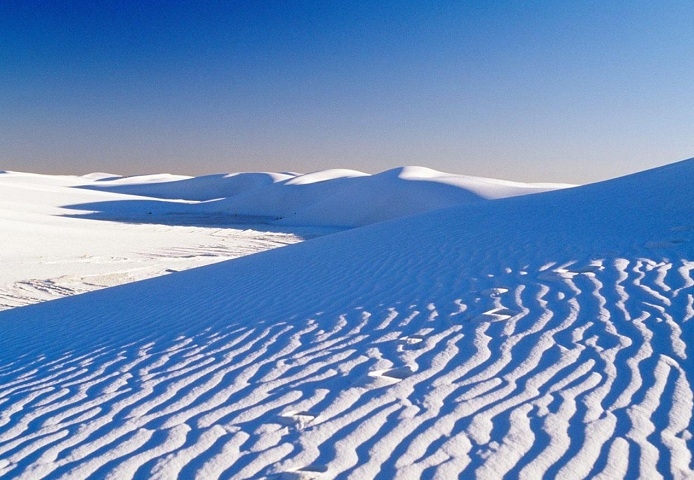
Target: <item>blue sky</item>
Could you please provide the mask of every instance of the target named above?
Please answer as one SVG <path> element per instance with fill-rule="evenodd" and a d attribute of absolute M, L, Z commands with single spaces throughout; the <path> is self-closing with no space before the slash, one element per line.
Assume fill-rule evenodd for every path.
<path fill-rule="evenodd" d="M 449 172 L 528 181 L 589 182 L 636 171 L 694 156 L 694 5 L 690 2 L 540 2 L 362 1 L 94 2 L 0 1 L 0 168 L 47 173 L 84 173 L 102 171 L 124 174 L 163 172 L 194 174 L 260 170 L 305 172 L 338 167 L 375 172 L 402 165 L 422 165 Z"/>

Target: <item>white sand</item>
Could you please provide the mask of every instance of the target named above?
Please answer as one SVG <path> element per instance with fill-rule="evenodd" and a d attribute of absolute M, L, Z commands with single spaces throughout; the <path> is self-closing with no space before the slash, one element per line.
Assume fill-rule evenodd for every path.
<path fill-rule="evenodd" d="M 83 189 L 82 186 L 99 185 L 99 174 L 83 177 L 34 175 L 22 173 L 0 173 L 0 284 L 0 310 L 148 278 L 233 258 L 300 241 L 303 237 L 323 233 L 316 229 L 294 229 L 294 233 L 266 226 L 240 226 L 236 228 L 217 228 L 210 225 L 190 226 L 98 221 L 70 217 L 91 212 L 67 207 L 98 202 L 117 205 L 148 204 L 153 199 Z M 144 217 L 135 209 L 132 215 L 134 222 L 157 221 L 145 212 Z M 148 182 L 173 180 L 180 177 L 167 176 L 147 177 Z"/>
<path fill-rule="evenodd" d="M 692 478 L 692 371 L 694 297 L 694 159 L 623 178 L 582 187 L 502 199 L 459 186 L 458 205 L 336 233 L 230 261 L 0 313 L 0 477 L 19 478 Z M 409 175 L 406 169 L 383 174 L 386 197 Z M 349 183 L 341 192 L 373 177 L 327 174 L 328 180 Z M 276 191 L 291 177 L 260 181 Z M 191 208 L 204 208 L 213 200 L 189 197 Z M 97 212 L 118 213 L 117 205 L 102 205 Z M 302 212 L 321 210 L 303 198 Z M 118 214 L 132 212 L 137 203 L 129 203 Z M 112 202 L 90 198 L 73 203 Z"/>

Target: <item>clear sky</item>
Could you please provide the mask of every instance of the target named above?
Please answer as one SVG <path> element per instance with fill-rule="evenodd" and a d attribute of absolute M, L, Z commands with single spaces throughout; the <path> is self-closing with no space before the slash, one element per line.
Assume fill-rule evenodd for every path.
<path fill-rule="evenodd" d="M 336 167 L 375 172 L 402 165 L 420 165 L 450 172 L 527 181 L 559 181 L 581 183 L 613 177 L 694 156 L 694 3 L 687 1 L 318 1 L 76 1 L 1 0 L 0 5 L 0 169 L 67 174 L 101 171 L 123 174 L 163 172 L 191 174 L 265 170 L 306 172 Z"/>

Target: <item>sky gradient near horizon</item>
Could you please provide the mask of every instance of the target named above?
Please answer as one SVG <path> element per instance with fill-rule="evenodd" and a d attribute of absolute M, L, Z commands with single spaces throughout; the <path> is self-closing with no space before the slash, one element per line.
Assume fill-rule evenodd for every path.
<path fill-rule="evenodd" d="M 420 165 L 448 172 L 524 181 L 591 182 L 694 157 L 694 5 L 688 1 L 543 2 L 323 1 L 132 2 L 0 1 L 0 169 L 50 173 L 81 174 L 97 171 L 125 174 L 164 172 L 194 175 L 238 171 L 313 171 L 336 167 L 376 172 L 403 165 Z"/>

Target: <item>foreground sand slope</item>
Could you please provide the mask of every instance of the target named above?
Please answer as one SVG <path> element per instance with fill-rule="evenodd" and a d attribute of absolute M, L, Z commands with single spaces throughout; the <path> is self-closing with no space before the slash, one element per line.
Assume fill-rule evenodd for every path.
<path fill-rule="evenodd" d="M 692 478 L 693 342 L 694 334 L 694 160 L 622 178 L 567 190 L 469 204 L 360 228 L 198 269 L 0 313 L 0 474 L 5 478 L 511 478 Z"/>

